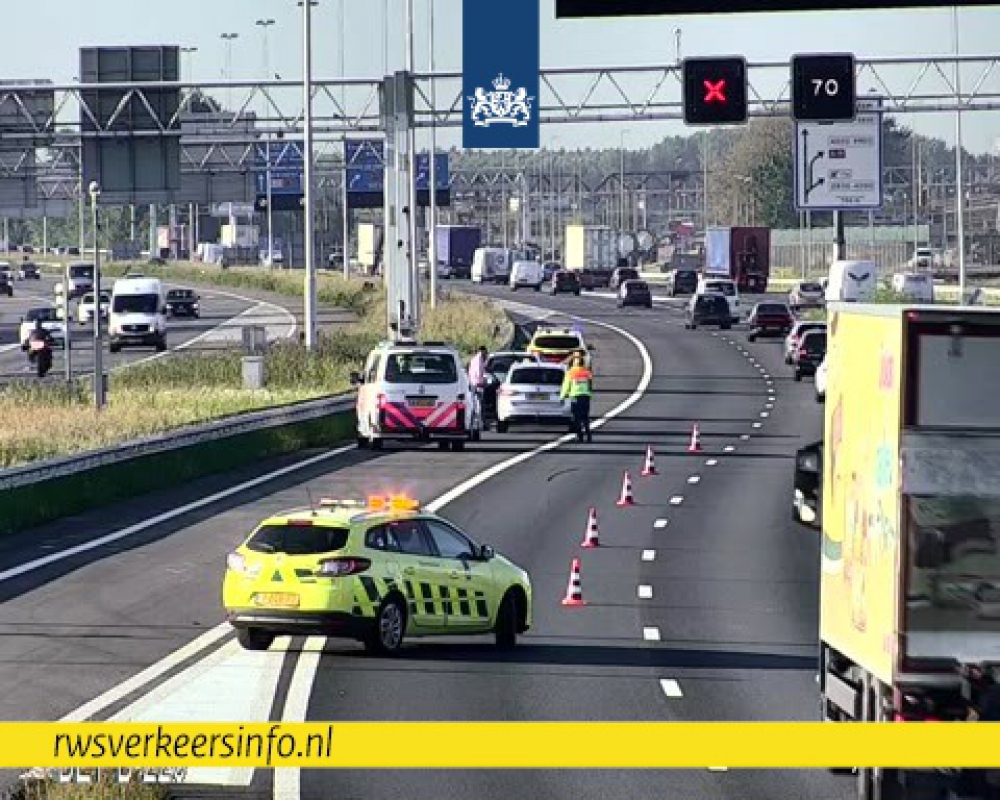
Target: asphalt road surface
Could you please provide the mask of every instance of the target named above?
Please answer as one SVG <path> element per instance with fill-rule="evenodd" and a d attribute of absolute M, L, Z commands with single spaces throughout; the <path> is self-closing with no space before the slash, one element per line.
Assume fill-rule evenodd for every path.
<path fill-rule="evenodd" d="M 659 302 L 654 310 L 617 310 L 610 298 L 535 295 L 475 286 L 473 291 L 546 309 L 516 311 L 533 319 L 573 315 L 596 348 L 597 416 L 628 406 L 596 431 L 594 443 L 541 447 L 560 434 L 525 428 L 504 436 L 490 434 L 461 454 L 391 446 L 379 453 L 345 449 L 274 461 L 59 522 L 0 543 L 0 679 L 7 688 L 0 713 L 5 719 L 264 720 L 750 720 L 817 719 L 818 536 L 790 519 L 793 451 L 820 435 L 820 413 L 810 381 L 794 384 L 775 340 L 747 344 L 745 331 L 683 330 L 677 301 Z M 242 652 L 221 620 L 220 589 L 226 553 L 266 514 L 306 504 L 311 496 L 360 496 L 378 490 L 407 490 L 426 503 L 458 485 L 459 493 L 440 512 L 529 570 L 534 585 L 535 625 L 514 653 L 498 654 L 487 637 L 413 642 L 396 660 L 370 659 L 354 642 L 285 637 L 268 653 Z M 513 798 L 849 798 L 853 783 L 820 771 L 331 771 L 192 769 L 187 783 L 225 785 L 237 796 L 323 798 Z M 582 557 L 585 609 L 560 606 L 572 558 Z M 597 507 L 602 548 L 580 550 L 589 506 Z M 633 475 L 638 506 L 622 510 L 615 506 L 625 468 Z M 656 448 L 658 476 L 639 478 L 646 446 Z M 693 423 L 700 423 L 704 453 L 686 452 Z M 492 475 L 486 471 L 528 451 L 534 455 Z M 89 542 L 95 547 L 67 559 L 59 552 Z"/>

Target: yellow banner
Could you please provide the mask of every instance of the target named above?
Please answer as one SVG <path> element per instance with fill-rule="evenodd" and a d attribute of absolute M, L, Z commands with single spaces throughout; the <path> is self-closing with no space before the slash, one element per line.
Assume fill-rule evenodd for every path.
<path fill-rule="evenodd" d="M 911 767 L 1000 767 L 1000 723 L 652 723 L 530 722 L 514 723 L 439 722 L 390 722 L 282 723 L 0 723 L 0 768 L 117 767 L 145 768 L 190 766 L 352 768 L 705 768 L 717 765 L 732 768 Z M 462 741 L 462 748 L 447 745 Z"/>

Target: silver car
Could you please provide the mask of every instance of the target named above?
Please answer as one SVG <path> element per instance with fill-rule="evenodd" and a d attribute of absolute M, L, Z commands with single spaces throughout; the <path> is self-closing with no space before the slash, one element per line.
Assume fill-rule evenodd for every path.
<path fill-rule="evenodd" d="M 525 361 L 511 367 L 504 382 L 500 385 L 497 400 L 497 431 L 504 434 L 512 424 L 554 424 L 570 426 L 572 418 L 569 403 L 561 398 L 561 390 L 565 375 L 565 369 L 562 365 L 542 364 Z"/>
<path fill-rule="evenodd" d="M 825 331 L 827 328 L 827 323 L 823 321 L 800 320 L 795 322 L 784 343 L 784 355 L 785 363 L 789 365 L 792 363 L 792 357 L 806 332 L 816 330 Z"/>
<path fill-rule="evenodd" d="M 825 303 L 825 293 L 824 288 L 819 282 L 813 281 L 801 281 L 789 292 L 788 303 L 792 310 L 796 311 L 803 308 L 815 308 L 822 307 Z"/>

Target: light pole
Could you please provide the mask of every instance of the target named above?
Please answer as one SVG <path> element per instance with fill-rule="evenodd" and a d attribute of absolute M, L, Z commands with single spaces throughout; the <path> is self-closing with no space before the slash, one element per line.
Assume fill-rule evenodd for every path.
<path fill-rule="evenodd" d="M 225 65 L 225 69 L 226 73 L 225 77 L 226 81 L 232 80 L 232 42 L 240 37 L 238 33 L 223 33 L 219 36 L 225 43 L 226 52 Z M 232 103 L 232 92 L 231 88 L 227 88 L 227 98 L 226 103 L 227 107 L 231 107 Z"/>
<path fill-rule="evenodd" d="M 315 238 L 313 211 L 313 187 L 314 183 L 313 152 L 312 43 L 312 7 L 319 4 L 314 0 L 298 3 L 303 9 L 303 87 L 304 109 L 304 151 L 303 155 L 304 175 L 304 212 L 305 282 L 304 293 L 305 345 L 308 350 L 314 350 L 317 342 Z"/>
<path fill-rule="evenodd" d="M 263 71 L 263 80 L 270 80 L 272 74 L 270 69 L 269 46 L 269 28 L 276 24 L 274 19 L 268 18 L 256 19 L 255 25 L 261 29 L 262 37 Z M 266 94 L 262 94 L 261 101 L 261 118 L 267 115 L 267 98 Z"/>
<path fill-rule="evenodd" d="M 89 184 L 93 230 L 94 260 L 94 279 L 93 286 L 95 305 L 93 317 L 94 321 L 94 370 L 93 375 L 95 408 L 98 412 L 104 407 L 106 402 L 104 382 L 102 331 L 100 309 L 101 274 L 100 269 L 98 201 L 101 193 L 100 186 L 95 180 Z M 69 323 L 68 317 L 65 321 L 68 329 Z M 68 285 L 64 289 L 64 295 L 68 290 Z"/>
<path fill-rule="evenodd" d="M 961 76 L 958 58 L 960 53 L 958 7 L 952 6 L 952 23 L 955 59 L 954 81 L 957 104 L 955 119 L 956 142 L 955 146 L 957 251 L 959 276 L 960 304 L 965 305 L 966 287 L 965 239 L 964 214 L 964 204 L 963 157 L 962 151 L 963 143 L 961 102 Z"/>
<path fill-rule="evenodd" d="M 625 225 L 625 162 L 624 139 L 627 131 L 623 130 L 620 133 L 620 186 L 619 209 L 619 234 L 624 233 Z"/>
<path fill-rule="evenodd" d="M 430 132 L 429 195 L 429 213 L 428 226 L 429 230 L 428 257 L 430 273 L 430 305 L 433 310 L 437 304 L 437 208 L 436 195 L 437 187 L 436 152 L 437 148 L 436 125 L 436 111 L 432 116 L 432 122 Z M 434 0 L 428 0 L 429 56 L 430 73 L 434 73 L 436 68 Z M 431 94 L 431 107 L 436 109 L 436 82 L 432 79 L 430 88 Z M 505 248 L 507 233 L 505 220 L 504 239 Z M 507 196 L 504 192 L 504 203 Z M 506 221 L 506 210 L 503 217 Z"/>
<path fill-rule="evenodd" d="M 193 81 L 193 64 L 194 54 L 198 52 L 198 47 L 182 47 L 181 51 L 183 55 L 187 56 L 186 78 Z"/>

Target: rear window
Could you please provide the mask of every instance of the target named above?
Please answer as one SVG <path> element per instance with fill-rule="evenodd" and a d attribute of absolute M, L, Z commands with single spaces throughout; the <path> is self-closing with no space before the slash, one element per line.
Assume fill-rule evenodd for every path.
<path fill-rule="evenodd" d="M 547 369 L 543 367 L 522 367 L 513 369 L 509 377 L 509 384 L 527 384 L 538 385 L 561 386 L 564 378 L 564 372 L 560 369 Z"/>
<path fill-rule="evenodd" d="M 827 332 L 813 331 L 807 334 L 803 339 L 803 346 L 810 351 L 825 351 L 827 344 Z"/>
<path fill-rule="evenodd" d="M 705 284 L 705 290 L 710 291 L 719 292 L 728 297 L 735 296 L 735 289 L 733 284 L 729 282 L 709 282 Z"/>
<path fill-rule="evenodd" d="M 535 337 L 533 342 L 534 346 L 542 349 L 553 350 L 571 350 L 582 349 L 582 345 L 580 339 L 574 336 L 562 335 L 543 335 Z"/>
<path fill-rule="evenodd" d="M 505 375 L 515 363 L 523 360 L 529 356 L 526 355 L 504 355 L 491 357 L 486 363 L 485 370 L 490 373 L 501 375 Z"/>
<path fill-rule="evenodd" d="M 450 384 L 459 380 L 455 357 L 446 353 L 395 353 L 388 356 L 385 374 L 385 380 L 390 383 Z"/>
<path fill-rule="evenodd" d="M 618 272 L 619 279 L 623 281 L 625 280 L 634 279 L 639 277 L 637 270 L 629 268 L 630 269 L 619 269 Z"/>
<path fill-rule="evenodd" d="M 786 306 L 779 304 L 760 304 L 757 308 L 757 314 L 788 314 L 789 312 Z"/>
<path fill-rule="evenodd" d="M 707 296 L 704 295 L 698 298 L 697 307 L 702 310 L 725 309 L 728 313 L 728 305 L 723 297 L 707 295 Z"/>
<path fill-rule="evenodd" d="M 800 291 L 809 292 L 819 292 L 823 291 L 822 286 L 818 283 L 809 282 L 800 284 Z"/>
<path fill-rule="evenodd" d="M 280 553 L 290 555 L 316 555 L 336 551 L 345 547 L 348 539 L 349 528 L 301 524 L 265 525 L 254 533 L 246 545 L 247 549 L 255 552 L 270 553 Z"/>

